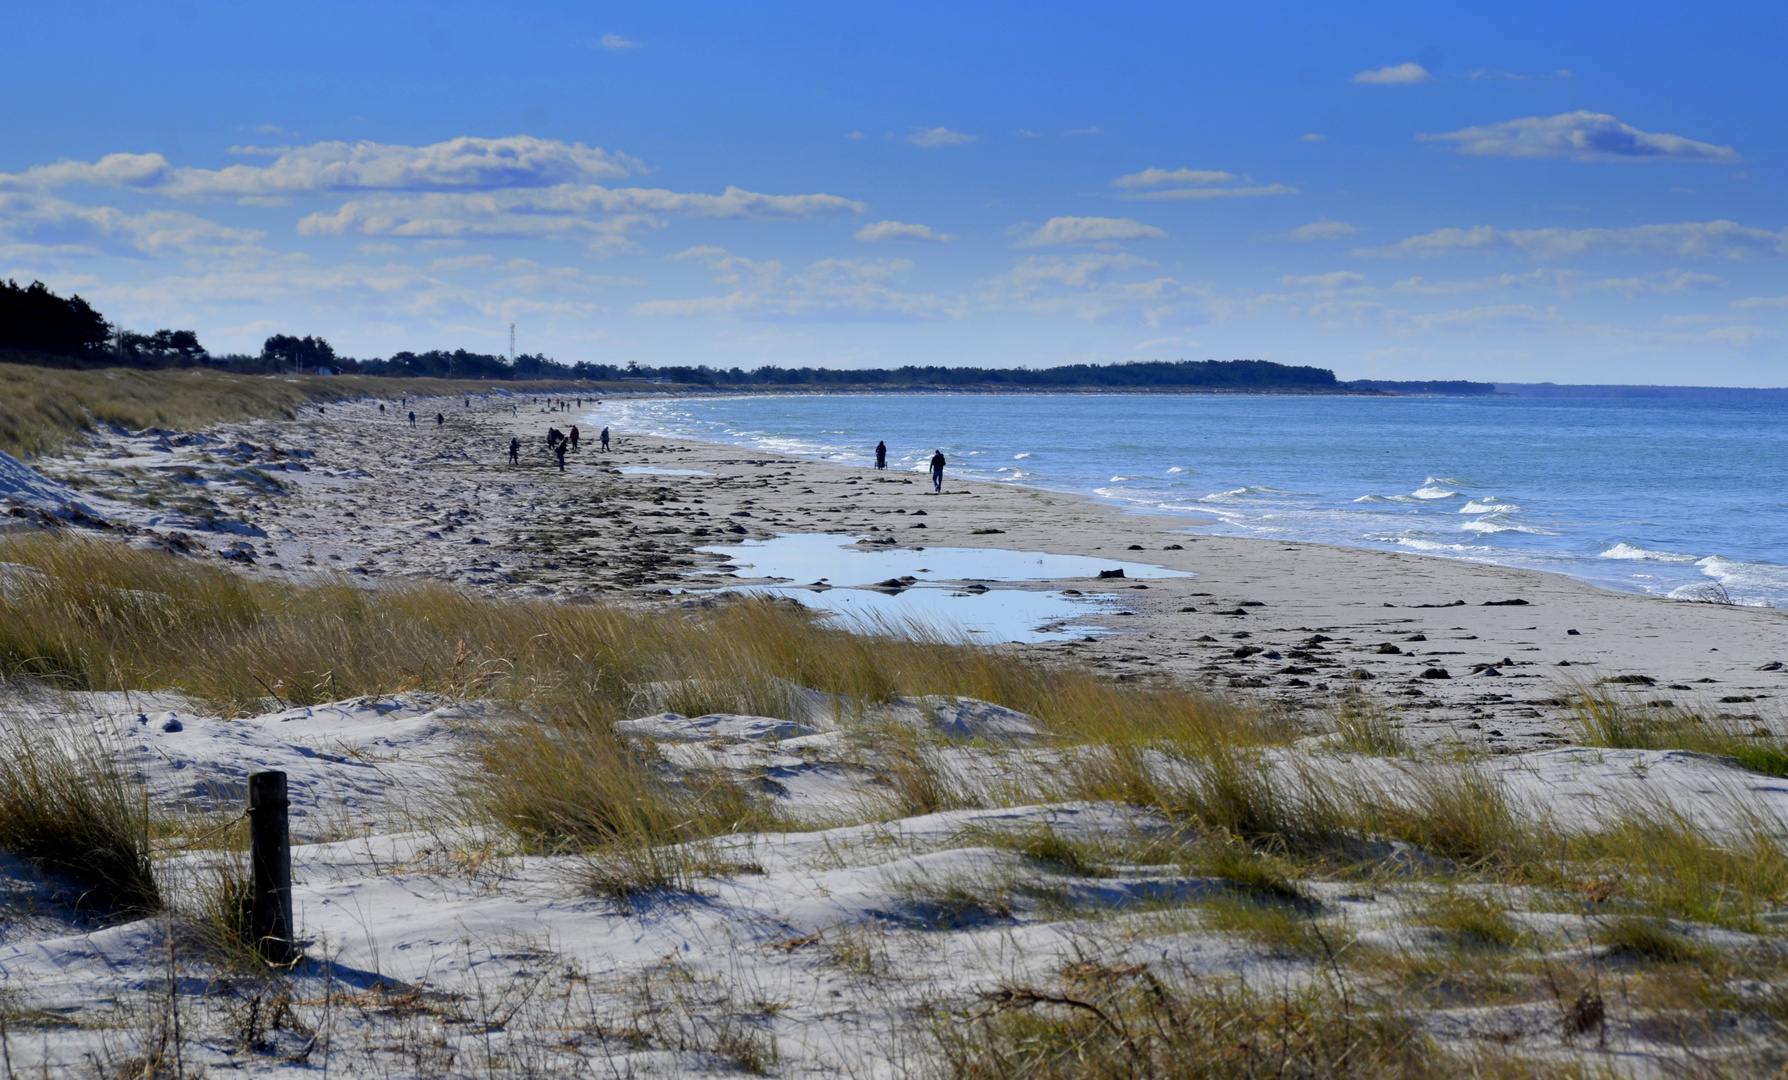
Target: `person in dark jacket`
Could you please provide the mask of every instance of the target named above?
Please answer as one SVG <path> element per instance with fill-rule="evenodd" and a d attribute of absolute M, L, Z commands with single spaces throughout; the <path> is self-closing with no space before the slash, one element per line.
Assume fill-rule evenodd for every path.
<path fill-rule="evenodd" d="M 519 438 L 513 436 L 509 448 L 509 460 L 511 464 L 519 464 L 519 453 L 521 445 Z"/>
<path fill-rule="evenodd" d="M 875 468 L 878 470 L 885 470 L 887 461 L 887 449 L 884 441 L 879 441 L 875 451 Z"/>
<path fill-rule="evenodd" d="M 930 470 L 935 492 L 941 492 L 946 460 L 940 449 L 935 451 L 930 463 Z"/>

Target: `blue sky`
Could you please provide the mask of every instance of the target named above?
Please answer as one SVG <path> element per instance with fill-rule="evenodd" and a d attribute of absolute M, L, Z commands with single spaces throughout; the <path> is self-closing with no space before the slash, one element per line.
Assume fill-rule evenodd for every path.
<path fill-rule="evenodd" d="M 1571 5 L 1212 5 L 194 4 L 47 5 L 7 14 L 0 151 L 0 275 L 79 291 L 129 329 L 193 328 L 213 351 L 256 351 L 268 333 L 321 333 L 349 356 L 443 347 L 503 352 L 514 321 L 518 347 L 567 361 L 868 366 L 920 363 L 1003 365 L 1252 357 L 1332 367 L 1343 377 L 1788 385 L 1788 218 L 1784 196 L 1784 12 L 1775 6 Z"/>

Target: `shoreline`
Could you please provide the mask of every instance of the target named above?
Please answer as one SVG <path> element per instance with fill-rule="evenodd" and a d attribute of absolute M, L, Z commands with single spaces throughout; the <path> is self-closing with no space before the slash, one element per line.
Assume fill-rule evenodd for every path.
<path fill-rule="evenodd" d="M 1778 545 L 1747 543 L 1736 537 L 1680 536 L 1670 531 L 1684 522 L 1667 520 L 1651 531 L 1671 533 L 1670 540 L 1633 530 L 1602 531 L 1599 516 L 1571 517 L 1571 509 L 1527 502 L 1497 497 L 1506 483 L 1521 489 L 1524 477 L 1480 478 L 1474 493 L 1428 491 L 1432 486 L 1473 488 L 1472 480 L 1435 480 L 1434 476 L 1469 476 L 1470 472 L 1418 471 L 1399 480 L 1429 475 L 1416 499 L 1444 499 L 1421 507 L 1489 517 L 1467 521 L 1450 513 L 1414 518 L 1367 514 L 1342 528 L 1335 524 L 1354 504 L 1412 502 L 1396 479 L 1356 477 L 1362 485 L 1348 492 L 1329 491 L 1311 478 L 1218 472 L 1207 487 L 1171 490 L 1180 482 L 1149 471 L 1186 458 L 1149 459 L 1150 446 L 1140 447 L 1141 457 L 1108 456 L 1100 459 L 1117 476 L 1044 466 L 1041 473 L 1029 462 L 1005 461 L 1001 454 L 1024 449 L 1017 458 L 1053 457 L 1050 446 L 982 437 L 956 424 L 935 437 L 956 439 L 977 481 L 1087 499 L 1125 513 L 1182 520 L 1187 527 L 1206 527 L 1203 536 L 1314 544 L 1409 555 L 1424 555 L 1482 565 L 1560 575 L 1618 593 L 1788 609 L 1788 566 Z M 676 395 L 689 408 L 654 413 L 647 398 L 620 402 L 616 423 L 644 423 L 641 433 L 734 446 L 742 452 L 776 454 L 847 468 L 870 468 L 866 447 L 883 425 L 857 426 L 845 418 L 837 431 L 814 407 L 795 404 L 816 397 L 865 398 L 873 395 L 844 391 L 834 394 Z M 785 412 L 775 404 L 726 415 L 720 402 L 744 402 L 754 397 L 788 400 L 786 418 L 806 421 L 778 424 Z M 1563 539 L 1546 544 L 1492 542 L 1485 534 L 1505 532 Z M 1311 496 L 1288 504 L 1249 502 L 1248 494 Z M 1159 395 L 1136 392 L 1110 395 L 1142 400 Z M 908 439 L 899 446 L 910 451 L 911 430 L 888 434 Z M 1540 505 L 1538 519 L 1522 511 Z M 1034 394 L 1005 394 L 997 397 L 1038 397 Z"/>
<path fill-rule="evenodd" d="M 1620 678 L 1597 689 L 1764 718 L 1788 686 L 1788 669 L 1758 670 L 1788 660 L 1788 612 L 1615 592 L 1553 573 L 1423 555 L 1299 542 L 1186 534 L 1189 519 L 1133 512 L 1076 494 L 946 477 L 945 495 L 933 495 L 923 478 L 695 440 L 623 433 L 608 456 L 594 448 L 597 429 L 587 431 L 561 473 L 543 446 L 548 424 L 568 430 L 582 411 L 546 412 L 539 399 L 487 397 L 411 401 L 422 423 L 412 430 L 397 406 L 372 399 L 305 409 L 298 419 L 221 425 L 193 441 L 97 433 L 83 452 L 33 463 L 85 494 L 170 498 L 201 486 L 219 516 L 247 526 L 237 533 L 185 533 L 191 542 L 256 574 L 305 575 L 333 571 L 366 581 L 432 580 L 498 594 L 676 605 L 714 602 L 752 581 L 691 573 L 726 563 L 700 547 L 789 533 L 822 533 L 881 541 L 878 548 L 955 547 L 1037 552 L 1152 564 L 1196 576 L 1141 581 L 1072 579 L 1024 584 L 1033 590 L 1072 588 L 1130 613 L 1087 616 L 1117 632 L 1105 637 L 1008 646 L 1042 656 L 1076 660 L 1122 681 L 1165 678 L 1262 699 L 1318 720 L 1351 694 L 1363 692 L 1399 720 L 1412 743 L 1460 742 L 1508 754 L 1571 742 L 1561 692 Z M 621 466 L 689 470 L 692 474 L 621 473 Z M 525 441 L 520 464 L 506 463 L 510 437 Z"/>

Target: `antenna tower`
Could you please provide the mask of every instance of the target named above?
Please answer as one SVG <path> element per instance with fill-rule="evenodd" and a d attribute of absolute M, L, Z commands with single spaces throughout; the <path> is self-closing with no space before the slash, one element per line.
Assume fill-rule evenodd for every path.
<path fill-rule="evenodd" d="M 509 361 L 513 364 L 515 357 L 515 325 L 513 322 L 509 324 Z"/>

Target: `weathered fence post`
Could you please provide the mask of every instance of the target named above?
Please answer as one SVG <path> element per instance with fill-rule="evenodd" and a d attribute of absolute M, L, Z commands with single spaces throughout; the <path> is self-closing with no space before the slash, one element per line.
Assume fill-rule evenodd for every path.
<path fill-rule="evenodd" d="M 284 772 L 268 771 L 249 775 L 249 804 L 252 892 L 249 923 L 251 944 L 268 962 L 285 964 L 296 958 L 291 893 L 291 875 L 288 818 L 287 777 Z"/>

